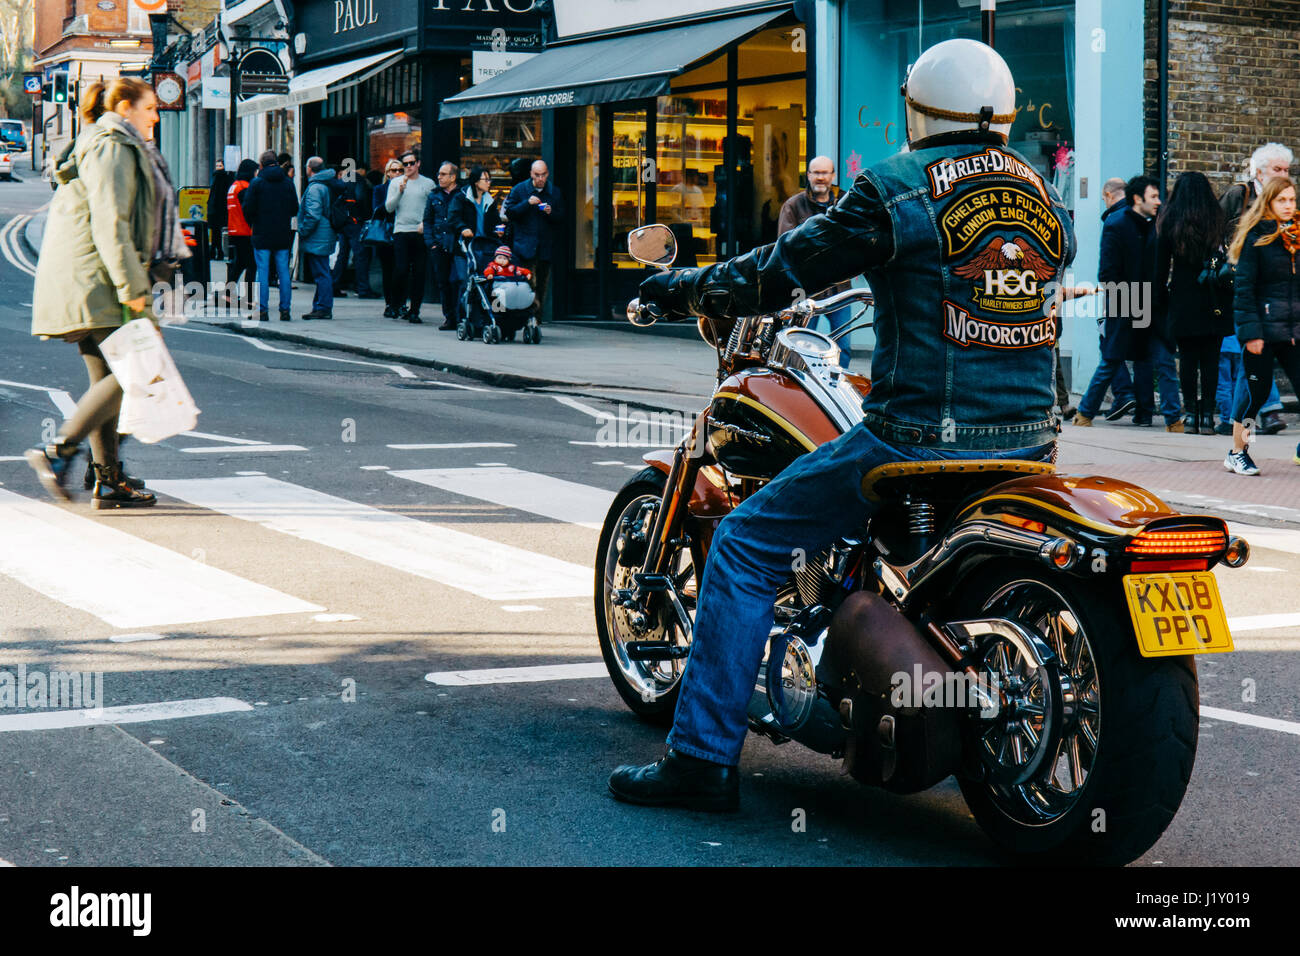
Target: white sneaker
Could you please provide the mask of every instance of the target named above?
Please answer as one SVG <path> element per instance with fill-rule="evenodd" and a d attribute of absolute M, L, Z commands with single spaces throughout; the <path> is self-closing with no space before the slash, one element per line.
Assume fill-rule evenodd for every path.
<path fill-rule="evenodd" d="M 1239 475 L 1250 476 L 1260 475 L 1260 470 L 1250 457 L 1247 451 L 1243 450 L 1239 452 L 1233 451 L 1228 454 L 1223 463 L 1226 470 L 1231 471 Z"/>

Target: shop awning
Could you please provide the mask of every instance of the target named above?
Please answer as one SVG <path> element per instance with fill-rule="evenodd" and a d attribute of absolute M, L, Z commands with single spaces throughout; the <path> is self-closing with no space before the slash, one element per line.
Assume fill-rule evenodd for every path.
<path fill-rule="evenodd" d="M 329 93 L 348 88 L 361 82 L 390 65 L 402 56 L 403 51 L 399 49 L 371 55 L 305 72 L 291 78 L 288 93 L 283 95 L 262 95 L 253 97 L 239 104 L 238 114 L 242 116 L 326 99 Z"/>
<path fill-rule="evenodd" d="M 779 10 L 552 47 L 538 55 L 441 103 L 440 119 L 624 101 L 667 94 L 671 79 L 685 71 L 690 64 L 764 27 L 784 14 Z"/>

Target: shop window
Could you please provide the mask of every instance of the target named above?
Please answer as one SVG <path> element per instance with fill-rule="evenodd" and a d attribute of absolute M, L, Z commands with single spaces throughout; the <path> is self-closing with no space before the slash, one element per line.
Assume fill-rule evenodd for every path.
<path fill-rule="evenodd" d="M 801 189 L 801 177 L 806 165 L 806 125 L 804 113 L 805 83 L 800 79 L 787 81 L 738 87 L 738 135 L 749 138 L 753 167 L 753 195 L 747 234 L 739 237 L 741 251 L 747 250 L 746 242 L 759 245 L 775 241 L 780 210 L 785 201 Z"/>
<path fill-rule="evenodd" d="M 620 109 L 615 111 L 613 118 L 613 138 L 611 164 L 613 207 L 613 263 L 617 268 L 644 268 L 627 254 L 627 233 L 646 222 L 645 218 L 653 179 L 653 147 L 647 141 L 647 110 Z"/>
<path fill-rule="evenodd" d="M 597 107 L 588 106 L 581 109 L 577 125 L 576 164 L 580 172 L 577 180 L 581 194 L 574 199 L 575 247 L 575 267 L 579 269 L 593 269 L 596 265 L 597 233 L 600 158 L 599 127 L 599 111 Z"/>
<path fill-rule="evenodd" d="M 726 229 L 725 210 L 719 205 L 717 182 L 725 171 L 723 150 L 727 124 L 727 103 L 725 88 L 661 97 L 657 101 L 656 136 L 656 219 L 673 227 L 678 239 L 680 265 L 704 265 L 717 261 L 719 250 L 718 235 Z"/>
<path fill-rule="evenodd" d="M 769 28 L 759 33 L 740 44 L 738 51 L 738 79 L 742 80 L 786 74 L 802 73 L 806 70 L 807 28 L 801 24 Z"/>
<path fill-rule="evenodd" d="M 539 111 L 521 113 L 495 114 L 464 118 L 461 122 L 461 169 L 466 176 L 473 165 L 482 165 L 492 173 L 494 189 L 509 189 L 512 184 L 510 173 L 511 163 L 518 159 L 535 160 L 541 157 L 541 115 Z"/>
<path fill-rule="evenodd" d="M 389 160 L 399 157 L 406 149 L 413 149 L 419 156 L 422 140 L 420 110 L 393 112 L 367 118 L 367 128 L 369 167 L 373 169 L 383 169 Z"/>

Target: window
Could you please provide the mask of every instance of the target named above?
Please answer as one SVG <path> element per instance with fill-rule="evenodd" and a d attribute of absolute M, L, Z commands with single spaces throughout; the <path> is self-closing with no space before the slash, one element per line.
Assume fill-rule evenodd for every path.
<path fill-rule="evenodd" d="M 408 110 L 367 117 L 367 125 L 369 169 L 383 169 L 389 160 L 398 157 L 407 149 L 413 149 L 419 156 L 421 145 L 421 115 L 419 110 Z"/>
<path fill-rule="evenodd" d="M 151 30 L 148 12 L 143 9 L 133 0 L 126 0 L 128 6 L 127 23 L 127 32 L 133 34 L 150 34 Z M 68 6 L 72 6 L 71 0 Z"/>
<path fill-rule="evenodd" d="M 580 194 L 574 201 L 574 220 L 576 232 L 576 246 L 575 267 L 579 269 L 590 269 L 596 267 L 597 234 L 600 160 L 599 123 L 599 108 L 594 106 L 583 107 L 577 126 L 577 140 L 576 157 L 577 167 L 581 172 L 578 181 Z"/>

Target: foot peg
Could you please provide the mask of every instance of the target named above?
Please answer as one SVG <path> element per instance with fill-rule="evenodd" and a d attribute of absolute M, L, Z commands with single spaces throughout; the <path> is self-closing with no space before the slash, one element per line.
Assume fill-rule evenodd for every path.
<path fill-rule="evenodd" d="M 689 647 L 658 641 L 625 642 L 624 647 L 630 660 L 645 662 L 666 661 L 686 658 L 689 653 Z"/>

